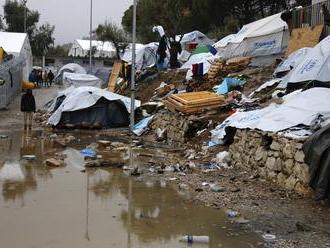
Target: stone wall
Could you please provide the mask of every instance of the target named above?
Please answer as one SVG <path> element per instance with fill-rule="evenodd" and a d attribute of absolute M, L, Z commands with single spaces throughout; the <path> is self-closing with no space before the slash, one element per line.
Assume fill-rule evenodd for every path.
<path fill-rule="evenodd" d="M 174 113 L 167 111 L 162 111 L 157 113 L 151 125 L 151 129 L 157 134 L 157 129 L 160 131 L 165 131 L 165 138 L 168 143 L 183 143 L 194 137 L 198 131 L 203 129 L 207 127 L 208 123 L 207 118 L 203 118 L 198 116 L 192 115 L 186 116 L 179 113 Z"/>
<path fill-rule="evenodd" d="M 304 162 L 304 154 L 302 150 L 304 140 L 295 140 L 276 135 L 256 131 L 246 130 L 238 130 L 234 139 L 234 143 L 230 147 L 230 152 L 233 166 L 257 172 L 262 178 L 268 179 L 278 184 L 282 187 L 289 190 L 294 190 L 299 193 L 305 194 L 311 192 L 308 185 L 310 180 L 309 168 Z"/>

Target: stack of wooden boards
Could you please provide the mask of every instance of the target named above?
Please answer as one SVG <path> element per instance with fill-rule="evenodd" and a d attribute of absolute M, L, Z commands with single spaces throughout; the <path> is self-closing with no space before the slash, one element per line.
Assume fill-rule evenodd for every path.
<path fill-rule="evenodd" d="M 220 59 L 216 59 L 212 64 L 208 72 L 208 79 L 213 80 L 221 74 L 227 74 L 240 71 L 245 69 L 250 63 L 251 60 L 250 57 L 238 57 L 227 60 L 226 63 L 224 60 Z"/>
<path fill-rule="evenodd" d="M 191 114 L 200 113 L 218 108 L 225 103 L 225 97 L 206 91 L 201 92 L 194 92 L 190 93 L 176 94 L 172 95 L 165 100 L 164 99 L 164 103 L 168 110 L 172 112 L 180 112 L 186 114 Z"/>
<path fill-rule="evenodd" d="M 226 62 L 221 59 L 216 59 L 212 64 L 208 72 L 208 78 L 211 79 L 215 79 L 219 74 L 223 68 L 225 63 Z"/>

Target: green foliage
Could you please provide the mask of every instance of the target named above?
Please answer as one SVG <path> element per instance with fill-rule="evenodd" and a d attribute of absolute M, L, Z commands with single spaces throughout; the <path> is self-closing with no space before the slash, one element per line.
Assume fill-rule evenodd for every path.
<path fill-rule="evenodd" d="M 100 24 L 97 28 L 96 30 L 96 34 L 98 39 L 104 42 L 106 41 L 111 42 L 113 43 L 116 49 L 117 59 L 120 59 L 120 51 L 126 47 L 128 41 L 128 37 L 126 32 L 120 27 L 116 24 L 111 22 L 106 21 L 104 24 Z"/>
<path fill-rule="evenodd" d="M 53 32 L 54 34 L 55 27 L 51 25 L 47 23 L 43 25 L 36 29 L 31 38 L 31 44 L 32 50 L 34 55 L 39 56 L 41 56 L 46 55 L 51 45 L 55 44 L 54 43 Z"/>
<path fill-rule="evenodd" d="M 24 16 L 26 10 L 26 15 L 27 33 L 29 37 L 33 54 L 37 56 L 41 56 L 46 54 L 50 47 L 54 44 L 54 40 L 53 35 L 55 27 L 48 24 L 47 23 L 39 27 L 37 27 L 39 20 L 40 15 L 38 11 L 28 9 L 27 7 L 25 10 L 25 6 L 22 2 L 18 2 L 17 0 L 7 1 L 4 7 L 4 18 L 6 22 L 6 26 L 5 30 L 9 32 L 17 32 L 24 33 Z"/>
<path fill-rule="evenodd" d="M 156 40 L 158 36 L 152 32 L 152 27 L 156 25 L 162 25 L 166 31 L 167 35 L 172 37 L 176 34 L 181 34 L 195 30 L 199 30 L 204 33 L 209 34 L 215 37 L 223 36 L 231 32 L 235 32 L 243 25 L 256 20 L 279 12 L 287 8 L 286 0 L 194 0 L 139 0 L 137 7 L 137 31 L 138 39 L 144 43 Z M 133 9 L 132 6 L 124 13 L 122 20 L 122 25 L 126 32 L 132 33 L 132 13 Z M 298 4 L 306 5 L 310 1 L 306 0 L 297 0 Z"/>
<path fill-rule="evenodd" d="M 7 26 L 6 31 L 11 32 L 18 32 L 23 33 L 24 31 L 24 18 L 25 6 L 21 3 L 15 0 L 16 1 L 8 1 L 4 6 L 4 18 L 6 22 Z M 33 32 L 36 28 L 36 26 L 39 21 L 40 14 L 36 11 L 31 10 L 27 9 L 27 32 L 30 38 L 32 36 Z"/>

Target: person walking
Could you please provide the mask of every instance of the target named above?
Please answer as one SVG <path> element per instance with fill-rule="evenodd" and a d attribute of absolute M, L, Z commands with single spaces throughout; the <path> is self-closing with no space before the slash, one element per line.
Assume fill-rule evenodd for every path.
<path fill-rule="evenodd" d="M 36 106 L 35 99 L 34 97 L 31 89 L 28 89 L 25 94 L 22 95 L 21 102 L 21 112 L 25 113 L 24 114 L 24 130 L 27 130 L 28 127 L 30 131 L 32 129 L 32 125 L 33 113 L 37 112 L 36 111 Z"/>
<path fill-rule="evenodd" d="M 48 80 L 50 87 L 52 86 L 52 82 L 53 82 L 55 76 L 51 70 L 50 70 L 48 74 Z"/>
<path fill-rule="evenodd" d="M 49 87 L 48 82 L 48 74 L 47 70 L 44 70 L 42 73 L 43 81 L 45 89 L 46 88 L 48 88 Z"/>

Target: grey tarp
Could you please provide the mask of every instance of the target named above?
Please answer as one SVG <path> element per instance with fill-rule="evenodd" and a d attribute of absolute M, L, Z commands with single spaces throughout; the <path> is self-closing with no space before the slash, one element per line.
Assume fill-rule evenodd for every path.
<path fill-rule="evenodd" d="M 330 198 L 330 125 L 328 125 L 317 132 L 308 139 L 303 146 L 303 150 L 305 154 L 305 162 L 309 165 L 311 177 L 310 185 L 316 192 L 316 199 L 319 200 Z"/>

